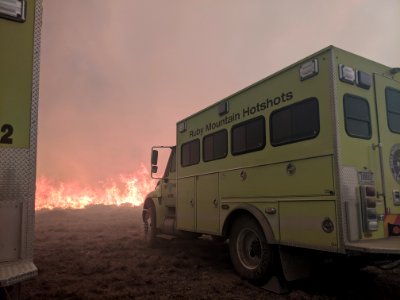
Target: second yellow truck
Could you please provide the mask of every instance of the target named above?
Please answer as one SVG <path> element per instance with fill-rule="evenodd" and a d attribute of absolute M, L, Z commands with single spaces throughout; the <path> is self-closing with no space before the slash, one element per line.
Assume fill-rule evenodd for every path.
<path fill-rule="evenodd" d="M 176 129 L 176 146 L 171 147 L 171 156 L 166 170 L 155 190 L 145 198 L 143 213 L 146 233 L 151 241 L 161 234 L 176 235 L 183 232 L 205 234 L 228 239 L 231 258 L 236 271 L 243 277 L 254 281 L 271 278 L 277 273 L 276 265 L 280 266 L 286 279 L 292 280 L 302 276 L 305 259 L 297 259 L 310 249 L 329 255 L 357 256 L 371 254 L 400 254 L 400 69 L 388 67 L 340 49 L 330 46 L 178 122 Z M 152 172 L 157 170 L 157 147 L 153 147 Z"/>

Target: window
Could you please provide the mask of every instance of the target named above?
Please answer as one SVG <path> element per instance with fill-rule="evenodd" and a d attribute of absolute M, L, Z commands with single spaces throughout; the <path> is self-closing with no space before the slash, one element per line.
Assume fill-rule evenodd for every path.
<path fill-rule="evenodd" d="M 265 119 L 261 116 L 239 124 L 232 128 L 232 155 L 242 154 L 263 149 L 265 146 Z"/>
<path fill-rule="evenodd" d="M 390 88 L 386 88 L 385 92 L 386 96 L 387 118 L 388 122 L 388 126 L 391 131 L 395 133 L 400 133 L 400 91 Z"/>
<path fill-rule="evenodd" d="M 372 135 L 371 124 L 370 112 L 369 105 L 366 99 L 357 96 L 346 94 L 344 97 L 344 105 L 345 127 L 346 131 L 349 136 L 359 138 L 366 139 L 370 139 Z"/>
<path fill-rule="evenodd" d="M 271 113 L 270 122 L 270 128 L 271 144 L 274 146 L 278 146 L 314 138 L 319 134 L 320 127 L 319 120 L 319 106 L 316 98 L 311 98 L 301 102 L 282 108 Z"/>
<path fill-rule="evenodd" d="M 176 149 L 175 146 L 172 150 L 172 154 L 170 162 L 170 169 L 169 167 L 170 172 L 176 172 Z"/>
<path fill-rule="evenodd" d="M 215 133 L 205 136 L 203 140 L 203 159 L 205 162 L 219 159 L 223 158 L 227 156 L 227 147 L 228 139 L 227 130 L 222 130 Z"/>
<path fill-rule="evenodd" d="M 199 139 L 197 139 L 186 143 L 181 146 L 181 165 L 184 167 L 192 165 L 199 163 L 200 157 L 200 143 Z"/>

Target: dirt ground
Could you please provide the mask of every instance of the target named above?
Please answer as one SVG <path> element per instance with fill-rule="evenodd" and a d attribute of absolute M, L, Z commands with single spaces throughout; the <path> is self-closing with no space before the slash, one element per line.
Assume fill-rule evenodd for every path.
<path fill-rule="evenodd" d="M 37 211 L 36 225 L 35 263 L 39 270 L 39 277 L 24 284 L 22 288 L 22 299 L 251 299 L 400 299 L 400 268 L 384 271 L 370 266 L 362 270 L 350 272 L 346 270 L 339 275 L 334 272 L 328 271 L 306 280 L 295 282 L 290 285 L 291 291 L 284 295 L 277 295 L 250 284 L 236 275 L 231 264 L 226 244 L 213 242 L 206 239 L 165 241 L 159 248 L 148 248 L 144 243 L 140 208 L 98 206 L 80 210 Z"/>

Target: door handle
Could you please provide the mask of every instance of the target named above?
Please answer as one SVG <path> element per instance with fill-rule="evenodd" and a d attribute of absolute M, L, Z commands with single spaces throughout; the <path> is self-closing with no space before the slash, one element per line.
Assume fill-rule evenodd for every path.
<path fill-rule="evenodd" d="M 214 206 L 217 207 L 218 207 L 218 203 L 217 199 L 214 199 L 213 202 Z"/>
<path fill-rule="evenodd" d="M 373 143 L 372 145 L 372 149 L 375 150 L 377 148 L 381 149 L 382 147 L 382 143 L 378 143 L 378 144 Z"/>
<path fill-rule="evenodd" d="M 296 166 L 291 162 L 287 165 L 286 170 L 286 171 L 288 175 L 292 175 L 295 174 L 296 170 Z"/>
<path fill-rule="evenodd" d="M 372 146 L 372 150 L 373 148 L 374 152 L 377 147 L 379 151 L 378 151 L 380 167 L 381 175 L 382 187 L 382 191 L 381 195 L 385 198 L 386 193 L 384 169 L 385 169 L 384 161 L 383 156 L 383 151 L 382 149 L 383 145 L 382 143 L 378 143 L 378 144 L 373 143 Z M 379 198 L 379 195 L 378 196 Z"/>

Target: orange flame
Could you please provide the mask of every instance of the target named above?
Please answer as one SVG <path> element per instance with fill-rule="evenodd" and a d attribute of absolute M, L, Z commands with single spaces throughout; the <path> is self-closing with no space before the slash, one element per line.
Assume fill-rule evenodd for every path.
<path fill-rule="evenodd" d="M 35 207 L 37 210 L 42 209 L 67 208 L 80 209 L 92 205 L 125 205 L 138 206 L 143 203 L 145 195 L 154 188 L 154 182 L 149 175 L 149 171 L 142 164 L 140 170 L 133 174 L 124 174 L 119 176 L 118 180 L 110 178 L 103 182 L 96 188 L 82 187 L 77 183 L 57 183 L 44 177 L 38 177 L 36 185 L 36 202 Z"/>

